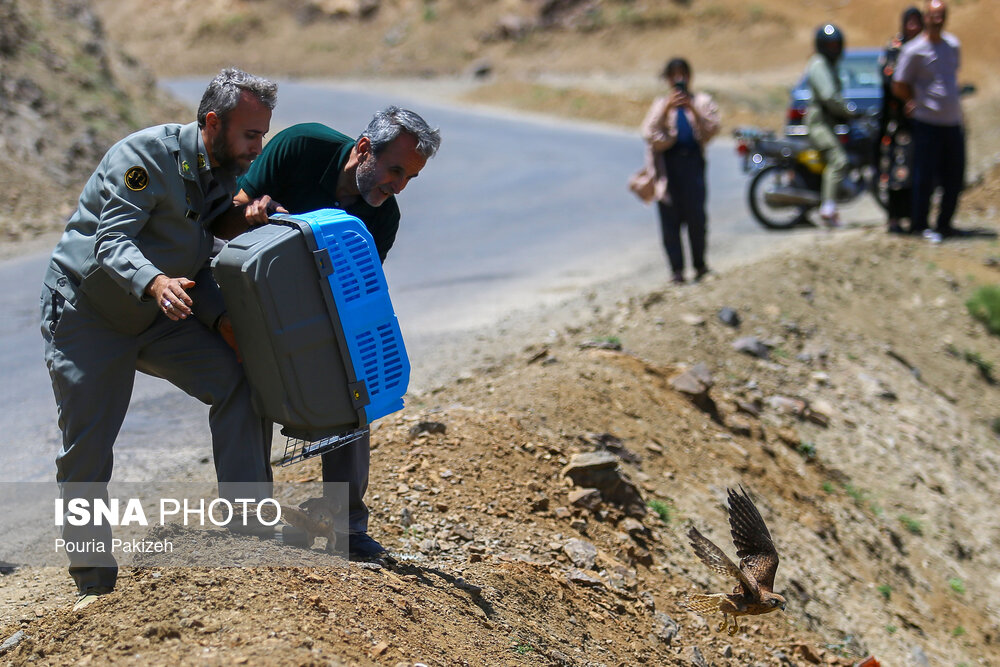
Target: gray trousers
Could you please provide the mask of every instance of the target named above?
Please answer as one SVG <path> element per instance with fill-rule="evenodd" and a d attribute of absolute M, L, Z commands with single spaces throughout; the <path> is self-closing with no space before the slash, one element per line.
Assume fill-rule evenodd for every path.
<path fill-rule="evenodd" d="M 370 455 L 370 430 L 366 428 L 363 436 L 356 441 L 333 451 L 322 455 L 322 477 L 324 483 L 348 483 L 349 530 L 353 533 L 367 533 L 368 527 L 369 511 L 363 500 L 369 481 Z"/>
<path fill-rule="evenodd" d="M 136 370 L 167 380 L 210 407 L 209 418 L 216 472 L 222 496 L 226 482 L 259 482 L 265 494 L 272 479 L 270 465 L 270 432 L 252 407 L 249 386 L 233 351 L 220 336 L 193 318 L 174 323 L 162 315 L 145 331 L 134 337 L 113 330 L 82 301 L 76 307 L 45 286 L 41 298 L 41 331 L 45 344 L 45 357 L 58 410 L 58 422 L 62 435 L 62 447 L 56 458 L 57 480 L 61 486 L 85 483 L 106 484 L 112 477 L 113 447 L 129 406 Z M 81 592 L 92 587 L 113 588 L 118 571 L 111 556 L 106 567 L 73 568 L 72 559 L 70 570 Z M 106 538 L 110 541 L 110 528 L 105 526 Z"/>

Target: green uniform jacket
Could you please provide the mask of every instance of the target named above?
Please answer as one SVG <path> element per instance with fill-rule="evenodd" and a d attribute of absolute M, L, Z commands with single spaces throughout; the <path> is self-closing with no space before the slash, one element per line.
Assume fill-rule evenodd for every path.
<path fill-rule="evenodd" d="M 815 126 L 821 126 L 832 129 L 834 125 L 850 119 L 853 115 L 842 96 L 842 83 L 834 65 L 830 63 L 828 59 L 819 54 L 814 54 L 809 61 L 807 67 L 807 80 L 812 96 L 808 106 L 806 120 L 811 135 Z"/>
<path fill-rule="evenodd" d="M 145 293 L 145 288 L 158 274 L 194 279 L 198 285 L 188 292 L 194 302 L 193 311 L 200 321 L 211 327 L 226 308 L 207 265 L 214 244 L 209 223 L 231 207 L 236 175 L 210 169 L 198 123 L 161 125 L 141 130 L 116 143 L 106 154 L 84 188 L 77 207 L 53 253 L 44 283 L 76 306 L 83 305 L 103 318 L 112 329 L 134 336 L 149 327 L 159 314 L 159 307 Z"/>

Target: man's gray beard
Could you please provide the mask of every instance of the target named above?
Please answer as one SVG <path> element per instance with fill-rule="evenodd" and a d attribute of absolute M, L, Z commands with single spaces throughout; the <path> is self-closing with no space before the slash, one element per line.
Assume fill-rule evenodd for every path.
<path fill-rule="evenodd" d="M 359 164 L 355 175 L 356 185 L 363 200 L 373 207 L 377 207 L 386 201 L 387 197 L 377 204 L 370 202 L 370 196 L 375 187 L 375 181 L 374 174 L 375 170 L 374 165 L 375 159 L 373 154 L 363 163 Z M 365 164 L 371 164 L 371 167 L 366 167 Z"/>

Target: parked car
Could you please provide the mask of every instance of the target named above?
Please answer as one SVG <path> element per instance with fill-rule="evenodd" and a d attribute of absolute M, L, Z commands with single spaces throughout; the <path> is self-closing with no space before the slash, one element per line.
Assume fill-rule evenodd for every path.
<path fill-rule="evenodd" d="M 842 83 L 842 95 L 846 101 L 855 103 L 859 111 L 867 115 L 879 113 L 882 103 L 882 91 L 881 69 L 879 63 L 882 50 L 871 48 L 863 49 L 846 49 L 838 65 L 838 69 Z M 811 94 L 804 72 L 798 83 L 790 92 L 790 101 L 787 113 L 786 136 L 803 136 L 809 132 L 803 122 Z"/>

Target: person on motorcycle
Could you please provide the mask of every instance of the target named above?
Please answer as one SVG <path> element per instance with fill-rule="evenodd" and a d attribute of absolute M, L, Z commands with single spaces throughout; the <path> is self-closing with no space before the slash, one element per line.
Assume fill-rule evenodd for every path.
<path fill-rule="evenodd" d="M 825 163 L 822 179 L 820 215 L 827 227 L 836 227 L 840 223 L 836 202 L 836 195 L 839 184 L 847 174 L 848 157 L 834 130 L 835 126 L 858 116 L 855 105 L 845 101 L 842 95 L 842 84 L 836 66 L 843 52 L 844 40 L 842 31 L 833 24 L 825 24 L 817 29 L 815 37 L 815 52 L 807 65 L 807 81 L 812 94 L 806 116 L 810 142 L 821 154 Z"/>

